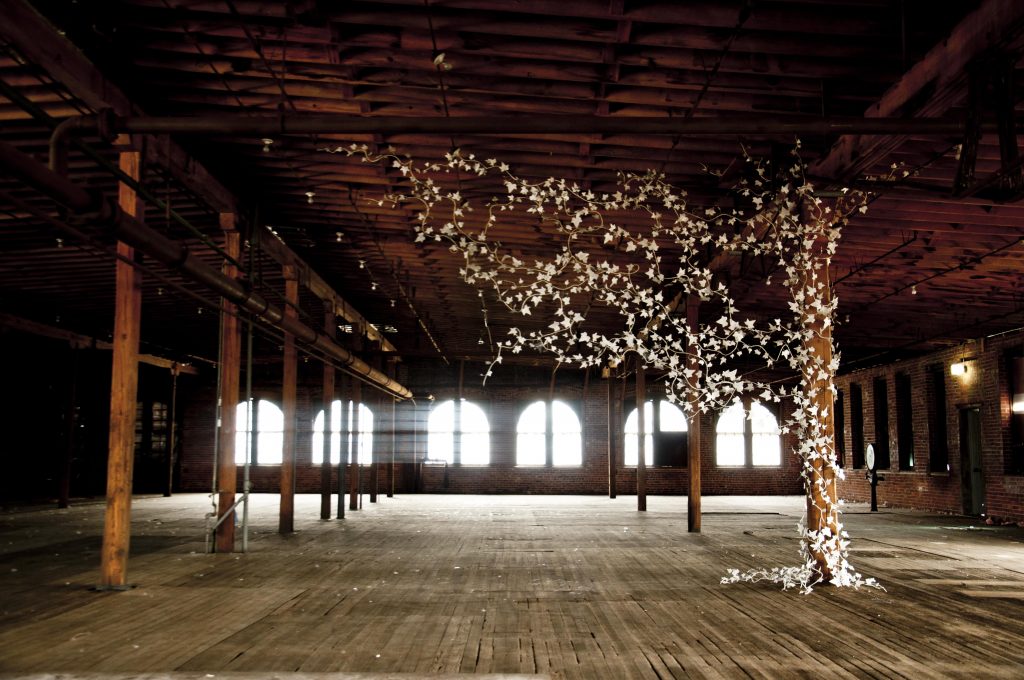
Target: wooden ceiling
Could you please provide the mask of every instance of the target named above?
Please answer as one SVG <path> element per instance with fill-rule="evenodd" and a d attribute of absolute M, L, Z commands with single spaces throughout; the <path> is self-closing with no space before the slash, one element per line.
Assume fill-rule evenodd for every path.
<path fill-rule="evenodd" d="M 0 139 L 44 160 L 51 125 L 19 97 L 58 120 L 106 105 L 152 115 L 344 114 L 354 116 L 580 118 L 635 116 L 680 119 L 741 119 L 751 125 L 747 134 L 659 135 L 635 132 L 534 134 L 276 134 L 267 150 L 259 135 L 176 135 L 177 162 L 151 163 L 149 188 L 202 233 L 217 236 L 218 200 L 229 194 L 250 221 L 267 225 L 372 323 L 394 327 L 387 337 L 407 356 L 483 357 L 489 354 L 484 314 L 494 338 L 525 322 L 459 281 L 459 259 L 441 247 L 414 245 L 410 211 L 378 207 L 375 199 L 403 182 L 395 172 L 317 150 L 356 141 L 430 160 L 454 149 L 500 159 L 525 178 L 564 177 L 596 190 L 612 188 L 618 171 L 658 169 L 700 201 L 720 201 L 723 192 L 713 172 L 735 164 L 742 146 L 765 156 L 793 144 L 793 135 L 755 134 L 757 121 L 861 117 L 964 119 L 970 109 L 990 120 L 1021 112 L 1022 88 L 996 88 L 991 74 L 1007 62 L 1010 84 L 1021 83 L 1024 9 L 1009 1 L 938 3 L 922 0 L 771 0 L 680 2 L 665 0 L 385 0 L 354 2 L 211 0 L 129 0 L 102 2 L 10 0 L 5 17 L 32 9 L 54 25 L 49 29 L 23 19 L 0 24 L 0 78 L 13 95 L 0 99 Z M 818 181 L 860 184 L 897 162 L 910 176 L 879 191 L 868 212 L 847 227 L 832 270 L 840 303 L 837 341 L 848 359 L 890 351 L 919 351 L 1024 326 L 1024 210 L 1019 189 L 1005 187 L 999 136 L 986 130 L 978 146 L 974 183 L 954 191 L 964 135 L 913 134 L 880 138 L 802 133 L 803 148 Z M 56 214 L 44 198 L 2 176 L 0 189 L 34 206 L 35 215 L 0 197 L 0 307 L 102 337 L 111 327 L 113 278 L 110 258 L 59 233 L 40 216 Z M 213 301 L 201 288 L 166 273 L 146 277 L 144 342 L 165 352 L 216 356 L 216 315 L 195 296 Z M 549 253 L 553 241 L 531 225 L 513 222 L 498 235 L 528 256 Z M 71 155 L 70 177 L 101 191 L 114 191 L 115 179 L 78 150 Z M 216 256 L 160 206 L 149 206 L 146 221 L 216 260 Z M 269 255 L 253 252 L 252 269 L 260 289 L 281 298 L 280 266 Z M 776 291 L 740 285 L 749 307 L 777 307 Z M 90 78 L 67 66 L 71 44 L 96 68 Z M 307 292 L 301 305 L 310 319 L 321 319 L 320 303 Z M 619 324 L 614 310 L 595 310 L 594 324 Z M 970 72 L 980 72 L 981 95 L 969 100 Z M 116 148 L 89 138 L 102 155 L 116 159 Z M 491 186 L 466 180 L 465 190 L 487 193 Z M 196 160 L 212 179 L 195 175 Z"/>

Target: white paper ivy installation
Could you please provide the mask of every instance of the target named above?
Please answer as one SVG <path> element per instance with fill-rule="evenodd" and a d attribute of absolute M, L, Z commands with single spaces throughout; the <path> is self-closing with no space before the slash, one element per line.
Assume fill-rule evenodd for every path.
<path fill-rule="evenodd" d="M 805 176 L 797 145 L 785 167 L 773 168 L 744 154 L 745 168 L 726 206 L 690 209 L 686 193 L 666 183 L 658 172 L 620 174 L 616 192 L 596 193 L 562 178 L 531 182 L 512 174 L 507 164 L 454 151 L 441 162 L 416 163 L 393 153 L 375 154 L 364 144 L 324 150 L 359 157 L 366 162 L 390 165 L 408 180 L 408 193 L 383 196 L 377 203 L 416 209 L 416 241 L 441 242 L 464 260 L 460 275 L 471 285 L 492 291 L 499 301 L 522 316 L 544 315 L 541 330 L 510 329 L 509 338 L 498 343 L 497 364 L 505 352 L 520 353 L 525 347 L 550 353 L 559 361 L 584 367 L 618 366 L 631 354 L 643 365 L 663 375 L 668 398 L 688 411 L 720 410 L 745 393 L 760 401 L 792 400 L 794 409 L 781 430 L 794 433 L 813 524 L 801 523 L 801 566 L 729 572 L 722 582 L 770 581 L 808 593 L 821 582 L 842 586 L 881 586 L 853 570 L 846 559 L 849 539 L 840 522 L 833 480 L 842 478 L 829 423 L 838 360 L 830 337 L 837 302 L 832 296 L 827 271 L 844 223 L 854 211 L 867 211 L 867 195 L 845 190 L 829 201 L 819 198 Z M 789 291 L 788 309 L 764 319 L 763 311 L 739 310 L 726 282 L 710 266 L 726 256 L 760 257 L 773 265 L 764 285 L 784 285 Z M 499 223 L 539 227 L 559 242 L 549 258 L 524 260 L 492 235 Z M 474 204 L 459 191 L 445 188 L 439 181 L 443 174 L 499 180 L 505 193 Z M 692 332 L 676 308 L 684 299 L 697 297 L 714 318 Z M 621 329 L 611 333 L 587 326 L 587 313 L 599 305 L 618 312 Z M 793 371 L 799 381 L 778 381 L 778 371 L 765 378 L 750 366 Z"/>

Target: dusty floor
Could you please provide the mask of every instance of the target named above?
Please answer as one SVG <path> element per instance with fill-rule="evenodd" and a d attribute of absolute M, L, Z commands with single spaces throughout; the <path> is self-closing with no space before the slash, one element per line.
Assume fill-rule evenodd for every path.
<path fill-rule="evenodd" d="M 527 674 L 559 678 L 784 677 L 847 678 L 1024 677 L 1024 529 L 981 526 L 965 518 L 851 506 L 844 518 L 854 541 L 851 561 L 863 574 L 877 578 L 887 590 L 819 588 L 809 597 L 768 584 L 720 585 L 727 568 L 795 565 L 798 547 L 796 525 L 803 503 L 796 497 L 705 497 L 702 534 L 686 534 L 685 497 L 650 497 L 648 513 L 635 512 L 635 497 L 501 496 L 402 496 L 366 505 L 343 521 L 319 521 L 319 496 L 298 496 L 295 535 L 278 536 L 276 496 L 254 496 L 249 554 L 210 555 L 204 552 L 205 495 L 136 498 L 129 592 L 95 592 L 103 504 L 86 501 L 67 510 L 24 508 L 0 514 L 0 676 L 47 673 L 100 674 L 104 677 L 189 677 L 337 673 L 330 677 L 441 677 L 456 673 Z"/>

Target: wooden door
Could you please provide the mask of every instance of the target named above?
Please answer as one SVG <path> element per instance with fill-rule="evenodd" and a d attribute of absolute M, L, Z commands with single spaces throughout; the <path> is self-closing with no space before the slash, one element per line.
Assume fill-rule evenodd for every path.
<path fill-rule="evenodd" d="M 960 440 L 962 488 L 963 506 L 965 514 L 974 515 L 982 515 L 985 510 L 985 493 L 982 460 L 980 410 L 977 406 L 960 408 Z"/>

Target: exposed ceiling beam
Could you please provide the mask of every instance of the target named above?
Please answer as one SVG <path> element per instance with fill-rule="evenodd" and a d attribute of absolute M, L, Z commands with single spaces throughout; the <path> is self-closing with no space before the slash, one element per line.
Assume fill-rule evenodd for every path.
<path fill-rule="evenodd" d="M 1006 46 L 1024 30 L 1024 3 L 1019 0 L 985 0 L 976 10 L 967 16 L 953 29 L 948 38 L 934 47 L 865 112 L 865 119 L 914 118 L 944 116 L 965 93 L 969 64 L 976 59 Z M 846 181 L 868 169 L 901 144 L 905 138 L 849 134 L 840 138 L 827 156 L 811 167 L 812 175 Z"/>
<path fill-rule="evenodd" d="M 11 314 L 0 312 L 0 326 L 38 336 L 51 338 L 66 341 L 74 348 L 91 348 L 109 350 L 113 348 L 112 343 L 63 329 L 43 324 Z M 144 353 L 140 353 L 137 360 L 141 363 L 177 371 L 184 374 L 198 375 L 199 371 L 192 365 L 175 361 L 155 355 Z"/>
<path fill-rule="evenodd" d="M 118 87 L 107 79 L 81 51 L 25 0 L 6 0 L 0 3 L 0 25 L 6 38 L 26 59 L 42 68 L 76 97 L 95 111 L 111 107 L 118 115 L 137 115 L 142 113 Z M 177 144 L 166 138 L 147 137 L 145 146 L 148 158 L 170 171 L 177 180 L 219 212 L 238 212 L 236 197 Z"/>
<path fill-rule="evenodd" d="M 821 117 L 765 114 L 753 116 L 677 117 L 549 115 L 541 116 L 509 115 L 461 116 L 365 116 L 350 114 L 320 114 L 298 113 L 260 114 L 226 112 L 201 116 L 119 116 L 113 123 L 115 131 L 133 134 L 160 134 L 241 135 L 272 137 L 285 134 L 467 134 L 614 134 L 625 133 L 655 135 L 810 135 L 855 134 L 900 135 L 914 134 L 935 135 L 962 134 L 967 127 L 962 119 L 927 118 L 910 120 L 902 118 Z"/>
<path fill-rule="evenodd" d="M 349 304 L 303 260 L 286 246 L 283 241 L 264 229 L 259 233 L 258 242 L 260 248 L 273 259 L 283 266 L 294 266 L 301 285 L 305 285 L 311 292 L 322 300 L 333 304 L 335 314 L 364 333 L 369 340 L 379 343 L 382 351 L 394 353 L 398 351 L 393 345 L 375 325 L 371 323 Z"/>
<path fill-rule="evenodd" d="M 111 109 L 119 116 L 145 115 L 121 89 L 107 79 L 85 55 L 25 0 L 0 1 L 0 25 L 9 28 L 2 32 L 24 57 L 42 68 L 93 110 Z M 146 159 L 169 171 L 174 178 L 218 212 L 238 213 L 239 202 L 235 195 L 167 135 L 146 135 L 145 142 Z M 371 324 L 339 295 L 306 263 L 283 242 L 272 238 L 262 239 L 264 250 L 282 265 L 295 265 L 301 273 L 302 280 L 317 297 L 332 302 L 339 316 L 366 329 L 369 339 L 380 342 L 385 351 L 396 351 L 393 345 Z"/>

